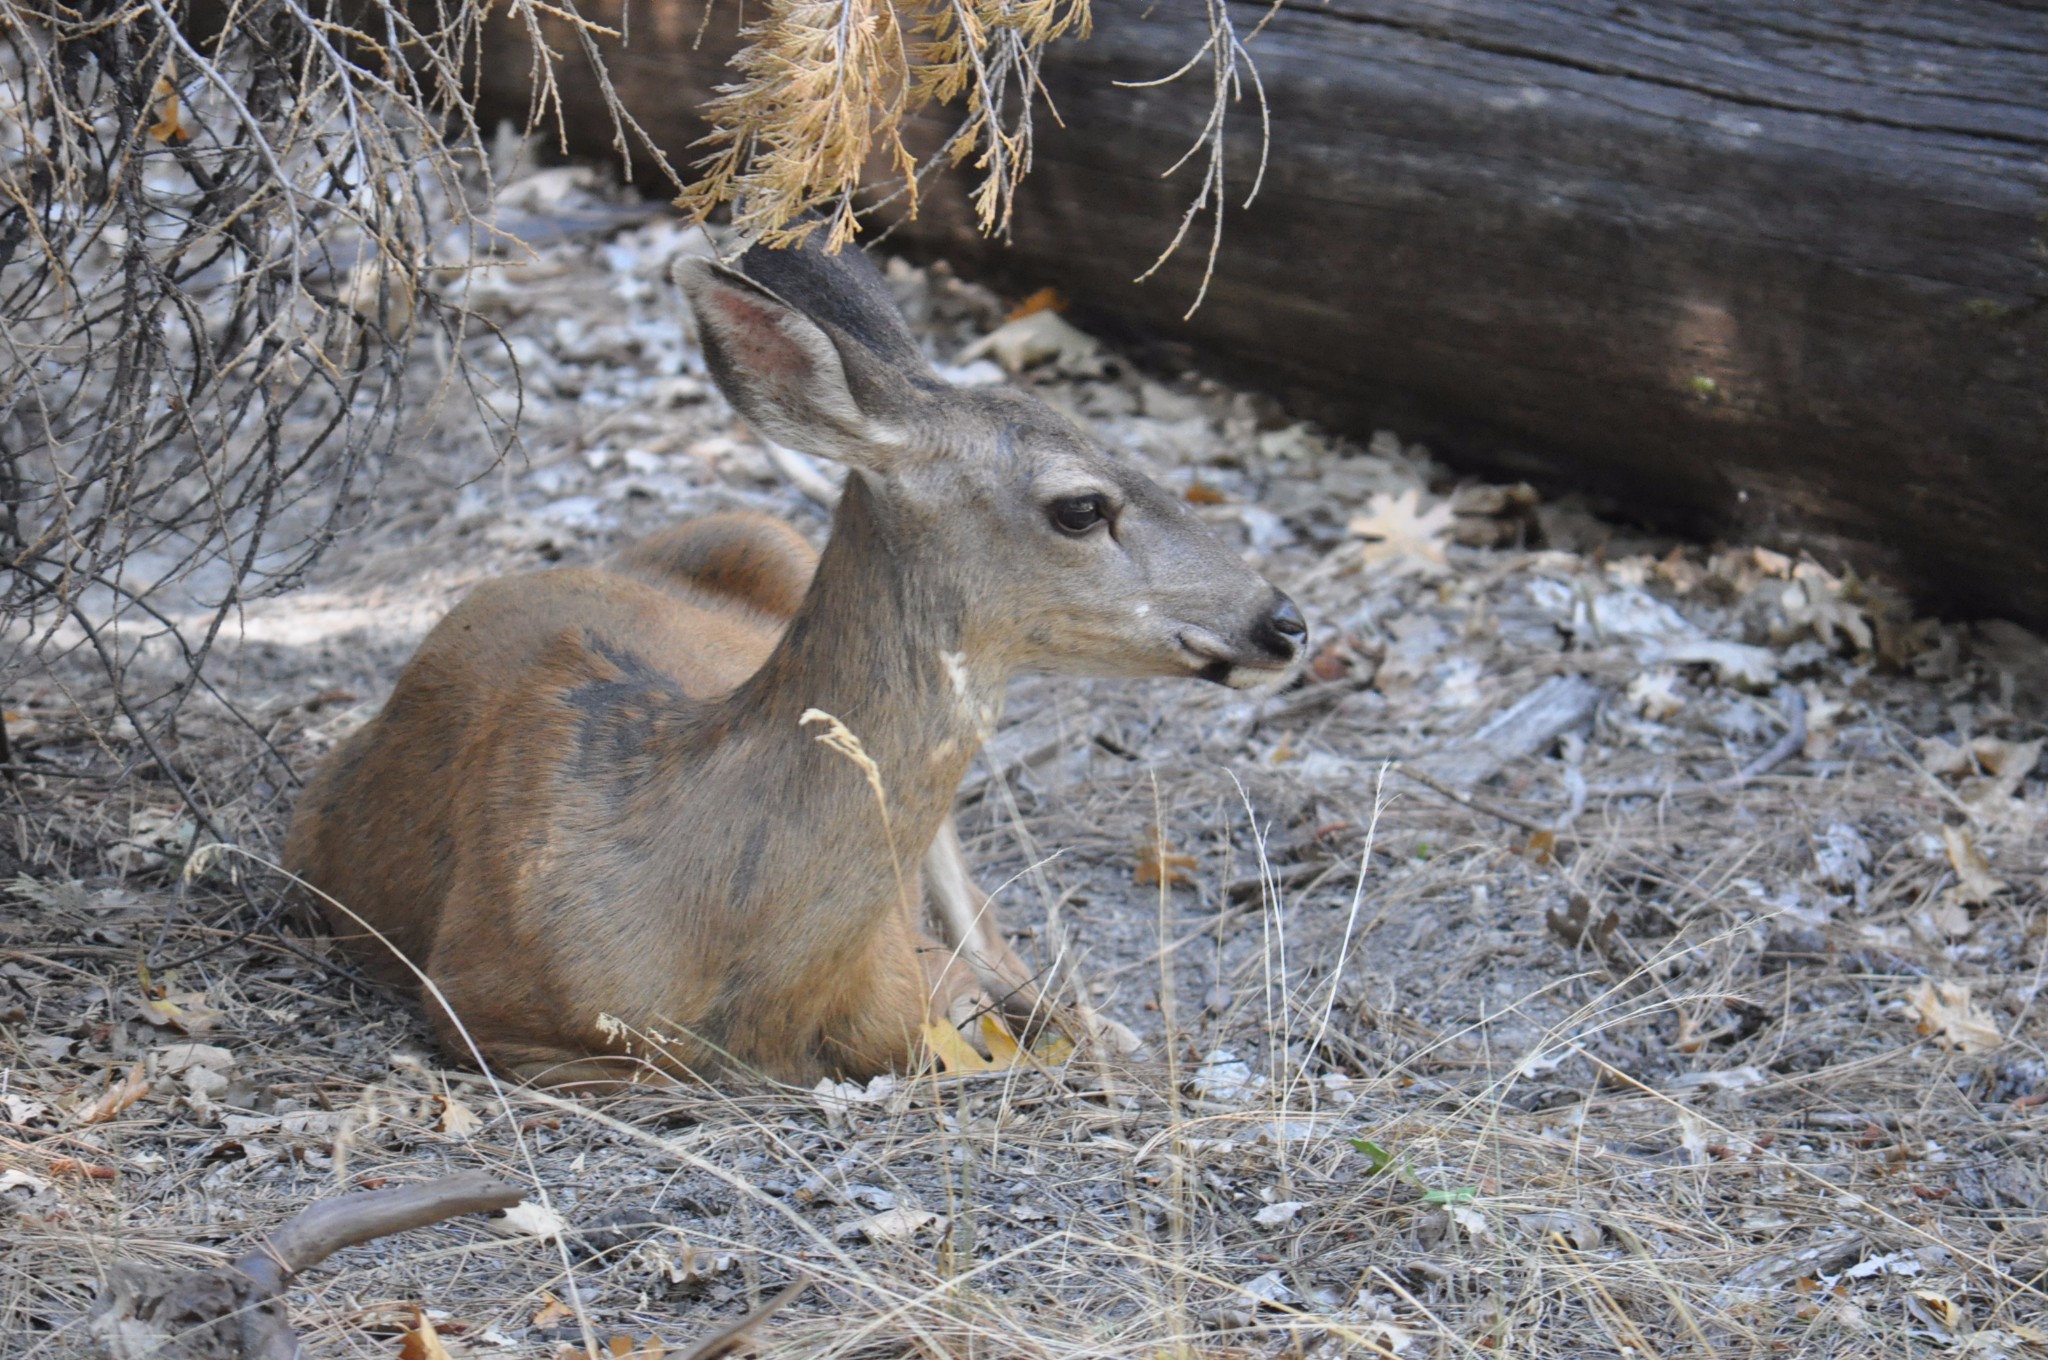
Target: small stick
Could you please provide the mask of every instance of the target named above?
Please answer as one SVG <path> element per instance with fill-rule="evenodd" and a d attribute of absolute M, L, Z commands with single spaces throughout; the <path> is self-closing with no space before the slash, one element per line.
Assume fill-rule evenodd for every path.
<path fill-rule="evenodd" d="M 1803 692 L 1792 686 L 1781 687 L 1777 695 L 1783 707 L 1787 730 L 1777 743 L 1728 777 L 1713 783 L 1710 787 L 1717 789 L 1736 789 L 1770 771 L 1803 748 L 1807 737 L 1806 718 L 1806 704 Z"/>
<path fill-rule="evenodd" d="M 1805 696 L 1797 688 L 1786 686 L 1776 693 L 1782 705 L 1786 731 L 1771 747 L 1727 776 L 1717 780 L 1668 783 L 1641 781 L 1634 783 L 1594 786 L 1589 791 L 1591 795 L 1601 797 L 1665 796 L 1670 795 L 1735 791 L 1768 773 L 1803 748 L 1807 737 Z"/>
<path fill-rule="evenodd" d="M 1467 808 L 1519 827 L 1535 834 L 1554 834 L 1555 828 L 1548 824 L 1512 811 L 1459 790 L 1439 779 L 1405 763 L 1396 763 L 1394 767 L 1395 771 L 1445 797 Z"/>
<path fill-rule="evenodd" d="M 1230 881 L 1225 888 L 1226 900 L 1238 902 L 1259 896 L 1269 883 L 1276 887 L 1293 887 L 1312 882 L 1323 875 L 1345 867 L 1342 860 L 1308 860 L 1274 867 L 1268 873 L 1244 876 Z M 1216 927 L 1214 922 L 1195 933 L 1200 935 Z"/>

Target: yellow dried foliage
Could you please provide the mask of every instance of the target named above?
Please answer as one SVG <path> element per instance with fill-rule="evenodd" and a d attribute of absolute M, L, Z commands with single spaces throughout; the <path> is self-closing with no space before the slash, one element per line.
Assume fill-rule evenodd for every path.
<path fill-rule="evenodd" d="M 984 231 L 998 231 L 1006 224 L 1013 190 L 1030 164 L 1030 102 L 1037 93 L 1038 52 L 1069 31 L 1085 37 L 1090 22 L 1086 0 L 771 0 L 762 18 L 744 30 L 750 43 L 732 61 L 741 79 L 723 88 L 705 111 L 714 131 L 704 140 L 717 149 L 699 164 L 703 176 L 679 197 L 676 204 L 700 219 L 725 202 L 733 204 L 733 224 L 744 234 L 776 247 L 800 242 L 821 226 L 827 230 L 827 250 L 836 250 L 855 236 L 854 196 L 873 172 L 882 183 L 897 182 L 915 216 L 919 165 L 903 137 L 904 120 L 929 106 L 965 100 L 963 121 L 938 157 L 957 164 L 971 159 L 984 176 L 973 197 Z"/>

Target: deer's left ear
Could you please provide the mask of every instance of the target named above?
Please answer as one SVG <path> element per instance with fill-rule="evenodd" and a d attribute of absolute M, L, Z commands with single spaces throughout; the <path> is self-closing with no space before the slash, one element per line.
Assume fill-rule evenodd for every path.
<path fill-rule="evenodd" d="M 839 346 L 817 323 L 773 292 L 729 268 L 695 257 L 679 261 L 672 271 L 696 315 L 706 361 L 721 392 L 749 424 L 777 442 L 870 471 L 884 472 L 905 444 L 902 429 L 910 411 L 890 408 L 889 394 L 901 388 L 884 374 L 859 384 L 860 397 L 848 375 L 848 364 L 878 364 L 878 358 L 857 345 Z"/>

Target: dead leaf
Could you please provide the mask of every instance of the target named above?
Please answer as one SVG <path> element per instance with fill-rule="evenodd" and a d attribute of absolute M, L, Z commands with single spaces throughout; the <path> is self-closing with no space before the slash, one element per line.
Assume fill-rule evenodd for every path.
<path fill-rule="evenodd" d="M 997 1071 L 1001 1065 L 978 1053 L 956 1027 L 942 1019 L 925 1022 L 921 1030 L 926 1050 L 940 1064 L 943 1071 L 949 1074 Z"/>
<path fill-rule="evenodd" d="M 1440 575 L 1450 571 L 1446 549 L 1456 512 L 1449 502 L 1440 502 L 1426 510 L 1422 509 L 1420 489 L 1410 488 L 1397 494 L 1382 492 L 1371 495 L 1364 514 L 1348 520 L 1347 532 L 1364 541 L 1361 558 L 1366 566 L 1396 577 L 1413 574 Z"/>
<path fill-rule="evenodd" d="M 159 144 L 191 140 L 192 132 L 182 123 L 179 94 L 173 82 L 176 67 L 172 67 L 154 83 L 153 97 L 160 101 L 156 119 L 148 129 L 148 135 Z"/>
<path fill-rule="evenodd" d="M 1850 706 L 1847 700 L 1830 699 L 1817 684 L 1807 683 L 1801 687 L 1806 700 L 1806 723 L 1807 733 L 1801 754 L 1807 760 L 1818 760 L 1826 758 L 1832 748 L 1837 732 L 1837 725 Z"/>
<path fill-rule="evenodd" d="M 636 1340 L 624 1335 L 611 1337 L 607 1343 L 607 1351 L 613 1360 L 660 1360 L 666 1353 L 664 1344 L 658 1337 L 648 1336 Z"/>
<path fill-rule="evenodd" d="M 1134 1052 L 1137 1046 L 1136 1036 L 1123 1026 L 1084 1011 L 1081 1018 L 1093 1038 L 1108 1052 L 1122 1054 Z M 1049 1027 L 1031 1045 L 1031 1055 L 1040 1064 L 1047 1067 L 1056 1067 L 1068 1061 L 1074 1054 L 1076 1045 L 1071 1039 Z"/>
<path fill-rule="evenodd" d="M 138 1017 L 153 1025 L 173 1028 L 187 1035 L 203 1034 L 216 1026 L 226 1013 L 207 1005 L 206 992 L 168 993 L 168 978 L 162 983 L 157 982 L 146 965 L 138 964 L 137 968 L 140 990 Z"/>
<path fill-rule="evenodd" d="M 548 1240 L 560 1239 L 568 1227 L 560 1215 L 547 1206 L 528 1200 L 523 1200 L 500 1215 L 484 1221 L 492 1230 L 507 1236 L 530 1236 Z"/>
<path fill-rule="evenodd" d="M 1458 1226 L 1463 1228 L 1474 1242 L 1490 1242 L 1493 1238 L 1493 1232 L 1483 1212 L 1469 1204 L 1448 1205 L 1451 1218 Z"/>
<path fill-rule="evenodd" d="M 1922 913 L 1920 920 L 1930 937 L 1951 940 L 1965 939 L 1973 933 L 1975 924 L 1967 908 L 1945 894 L 1942 900 L 1936 902 Z"/>
<path fill-rule="evenodd" d="M 1941 833 L 1948 858 L 1958 877 L 1958 883 L 1944 894 L 1944 900 L 1956 906 L 1982 905 L 2009 886 L 1993 874 L 1989 865 L 1965 828 L 1943 825 Z"/>
<path fill-rule="evenodd" d="M 60 1176 L 74 1176 L 94 1180 L 113 1180 L 118 1178 L 119 1171 L 115 1168 L 66 1156 L 53 1158 L 49 1165 L 50 1174 Z"/>
<path fill-rule="evenodd" d="M 1958 1337 L 1971 1330 L 1966 1309 L 1946 1296 L 1932 1291 L 1912 1290 L 1906 1302 L 1907 1310 L 1924 1323 L 1949 1334 L 1951 1338 Z"/>
<path fill-rule="evenodd" d="M 1565 1248 L 1584 1252 L 1596 1250 L 1603 1242 L 1603 1230 L 1587 1215 L 1562 1211 L 1551 1211 L 1519 1215 L 1517 1221 L 1522 1231 L 1536 1238 Z"/>
<path fill-rule="evenodd" d="M 423 1310 L 414 1310 L 414 1325 L 402 1334 L 398 1360 L 453 1360 L 430 1319 Z"/>
<path fill-rule="evenodd" d="M 873 1244 L 906 1241 L 928 1227 L 942 1222 L 936 1213 L 905 1207 L 897 1207 L 841 1226 L 834 1235 L 839 1238 L 861 1236 Z"/>
<path fill-rule="evenodd" d="M 1834 650 L 1838 636 L 1849 641 L 1857 653 L 1871 653 L 1875 637 L 1864 613 L 1845 591 L 1843 582 L 1814 563 L 1801 563 L 1793 568 L 1792 583 L 1784 588 L 1779 599 L 1786 626 L 1774 640 L 1790 641 L 1810 631 L 1827 649 Z"/>
<path fill-rule="evenodd" d="M 148 1094 L 151 1084 L 144 1063 L 138 1062 L 132 1065 L 124 1077 L 110 1083 L 106 1091 L 74 1115 L 73 1122 L 79 1125 L 99 1123 L 114 1118 Z"/>
<path fill-rule="evenodd" d="M 1274 1228 L 1282 1226 L 1293 1220 L 1301 1211 L 1309 1206 L 1306 1202 L 1296 1201 L 1280 1201 L 1263 1207 L 1254 1217 L 1254 1221 L 1259 1227 Z"/>
<path fill-rule="evenodd" d="M 1962 791 L 1964 800 L 1981 809 L 2002 809 L 2019 793 L 2021 786 L 2040 759 L 2045 741 L 2015 742 L 1980 736 L 1970 743 L 1970 752 L 1987 773 L 1983 779 L 1964 781 Z"/>
<path fill-rule="evenodd" d="M 1719 683 L 1752 692 L 1768 690 L 1777 680 L 1777 655 L 1767 648 L 1710 639 L 1695 639 L 1676 642 L 1665 646 L 1660 659 L 1664 662 L 1678 664 L 1706 664 L 1711 666 Z"/>
<path fill-rule="evenodd" d="M 48 1181 L 18 1169 L 10 1168 L 0 1171 L 0 1192 L 21 1188 L 25 1188 L 32 1192 L 39 1192 L 49 1188 Z"/>
<path fill-rule="evenodd" d="M 1055 287 L 1047 286 L 1037 290 L 1017 304 L 1005 317 L 1005 321 L 1017 321 L 1041 311 L 1063 312 L 1069 304 L 1067 298 Z"/>
<path fill-rule="evenodd" d="M 531 1318 L 531 1325 L 536 1328 L 546 1329 L 574 1316 L 574 1311 L 550 1292 L 543 1292 L 544 1304 Z"/>
<path fill-rule="evenodd" d="M 1682 691 L 1682 682 L 1676 671 L 1665 667 L 1642 672 L 1627 687 L 1625 697 L 1632 708 L 1650 721 L 1661 722 L 1679 712 L 1686 705 L 1686 698 Z"/>
<path fill-rule="evenodd" d="M 1099 343 L 1064 320 L 1055 310 L 1038 310 L 1011 320 L 963 349 L 954 362 L 961 367 L 983 357 L 991 357 L 1007 371 L 1014 374 L 1050 361 L 1057 368 L 1070 371 L 1088 366 L 1099 355 Z"/>
<path fill-rule="evenodd" d="M 1987 1052 L 2001 1045 L 2003 1037 L 1992 1020 L 1972 1002 L 1967 984 L 1942 982 L 1924 978 L 1909 996 L 1908 1003 L 1917 1016 L 1919 1034 L 1936 1038 L 1945 1045 L 1967 1053 Z"/>
<path fill-rule="evenodd" d="M 1148 829 L 1146 838 L 1137 849 L 1138 861 L 1133 875 L 1137 885 L 1191 886 L 1195 881 L 1194 871 L 1198 863 L 1195 856 L 1174 851 L 1159 827 L 1155 826 Z"/>
<path fill-rule="evenodd" d="M 191 1069 L 205 1069 L 220 1073 L 230 1072 L 234 1065 L 234 1054 L 226 1048 L 204 1043 L 180 1043 L 157 1047 L 152 1053 L 160 1073 L 166 1075 L 180 1075 Z"/>
<path fill-rule="evenodd" d="M 211 1032 L 225 1017 L 225 1013 L 206 1004 L 207 998 L 205 992 L 184 992 L 164 996 L 143 998 L 139 1007 L 140 1018 L 153 1025 L 172 1028 L 183 1034 L 196 1035 Z"/>
<path fill-rule="evenodd" d="M 1021 1047 L 1000 1019 L 995 1014 L 985 1014 L 980 1018 L 979 1026 L 984 1042 L 988 1048 L 992 1065 L 999 1067 L 1012 1067 L 1018 1065 L 1024 1055 Z"/>
<path fill-rule="evenodd" d="M 1760 547 L 1750 549 L 1751 560 L 1757 569 L 1766 575 L 1783 579 L 1791 577 L 1794 566 L 1794 560 L 1786 555 Z"/>
<path fill-rule="evenodd" d="M 441 1096 L 441 1109 L 438 1127 L 440 1131 L 455 1137 L 467 1140 L 481 1124 L 481 1118 L 476 1113 L 451 1094 Z"/>

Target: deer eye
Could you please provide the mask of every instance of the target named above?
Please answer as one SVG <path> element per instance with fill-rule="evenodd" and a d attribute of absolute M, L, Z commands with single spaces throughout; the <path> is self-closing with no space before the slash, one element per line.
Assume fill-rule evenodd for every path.
<path fill-rule="evenodd" d="M 1053 501 L 1050 506 L 1050 515 L 1056 527 L 1069 534 L 1078 535 L 1086 532 L 1106 518 L 1105 498 L 1097 493 L 1063 498 Z"/>

